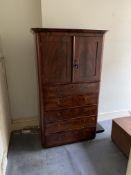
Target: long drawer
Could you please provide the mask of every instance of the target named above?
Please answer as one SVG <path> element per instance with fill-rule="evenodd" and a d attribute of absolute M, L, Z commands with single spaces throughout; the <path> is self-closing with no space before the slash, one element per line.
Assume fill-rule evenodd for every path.
<path fill-rule="evenodd" d="M 86 117 L 88 116 L 84 116 L 80 117 L 73 119 L 63 121 L 55 123 L 49 124 L 48 123 L 45 127 L 45 134 L 48 135 L 54 133 L 65 131 L 74 130 L 76 130 L 89 127 L 95 127 L 96 125 L 96 121 L 97 117 L 96 116 Z"/>
<path fill-rule="evenodd" d="M 75 84 L 70 84 L 60 85 L 46 86 L 46 85 L 43 87 L 44 91 L 44 98 L 48 99 L 49 98 L 67 97 L 68 96 L 82 95 L 93 94 L 98 94 L 99 90 L 99 84 L 98 82 L 96 83 L 91 83 Z"/>
<path fill-rule="evenodd" d="M 80 116 L 90 116 L 95 115 L 96 117 L 97 113 L 97 105 L 93 105 L 93 106 L 84 107 L 72 108 L 64 109 L 62 110 L 50 111 L 44 113 L 44 120 L 46 124 L 52 123 L 55 122 L 60 122 L 58 121 L 66 120 L 74 118 L 78 118 Z"/>
<path fill-rule="evenodd" d="M 96 133 L 96 128 L 94 127 L 88 127 L 90 128 L 85 128 L 80 130 L 76 130 L 72 131 L 64 132 L 57 133 L 46 136 L 45 137 L 45 142 L 44 146 L 47 147 L 56 146 L 69 143 L 75 142 L 87 139 L 93 139 L 95 137 Z"/>
<path fill-rule="evenodd" d="M 71 96 L 67 97 L 59 98 L 52 99 L 48 98 L 44 100 L 45 110 L 45 111 L 62 109 L 66 108 L 75 107 L 85 106 L 90 105 L 90 106 L 98 103 L 98 94 L 91 94 L 87 95 L 81 95 Z"/>

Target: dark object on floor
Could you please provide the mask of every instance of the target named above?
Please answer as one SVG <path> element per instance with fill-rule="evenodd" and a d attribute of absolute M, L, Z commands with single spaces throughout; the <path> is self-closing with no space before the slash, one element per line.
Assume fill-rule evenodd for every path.
<path fill-rule="evenodd" d="M 9 150 L 7 171 L 6 175 L 125 175 L 127 166 L 127 159 L 116 146 L 111 140 L 111 121 L 106 121 L 106 122 L 99 123 L 105 128 L 105 132 L 96 135 L 96 139 L 90 141 L 86 141 L 57 147 L 48 149 L 43 149 L 41 146 L 39 134 L 14 134 L 11 139 L 11 142 Z"/>
<path fill-rule="evenodd" d="M 130 150 L 131 146 L 131 117 L 125 117 L 121 118 L 118 118 L 113 120 L 112 129 L 112 139 L 115 144 L 120 148 L 127 157 L 129 157 Z"/>
<path fill-rule="evenodd" d="M 16 130 L 11 133 L 15 134 L 38 134 L 39 133 L 40 135 L 40 131 L 39 127 L 35 127 L 37 126 L 33 127 L 28 127 L 21 130 Z"/>
<path fill-rule="evenodd" d="M 40 105 L 40 121 L 42 145 L 46 148 L 80 141 L 87 140 L 95 138 L 96 134 L 98 103 L 101 75 L 101 65 L 104 35 L 106 31 L 104 30 L 68 29 L 37 28 L 31 29 L 35 33 L 37 49 L 38 77 L 39 83 Z"/>
<path fill-rule="evenodd" d="M 99 134 L 97 133 L 101 133 L 105 131 L 103 127 L 98 123 L 97 124 L 96 133 Z"/>

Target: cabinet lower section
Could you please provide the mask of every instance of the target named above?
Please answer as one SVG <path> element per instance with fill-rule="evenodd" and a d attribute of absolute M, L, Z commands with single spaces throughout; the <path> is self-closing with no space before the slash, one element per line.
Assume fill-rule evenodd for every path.
<path fill-rule="evenodd" d="M 94 105 L 92 106 L 79 107 L 75 108 L 69 108 L 61 110 L 56 110 L 52 111 L 44 112 L 44 121 L 45 125 L 50 125 L 48 124 L 60 122 L 64 120 L 64 122 L 71 119 L 75 119 L 75 117 L 77 121 L 80 117 L 85 116 L 89 117 L 91 116 L 95 116 L 96 119 L 97 113 L 97 105 Z"/>
<path fill-rule="evenodd" d="M 42 142 L 44 147 L 49 147 L 71 143 L 87 139 L 87 140 L 95 137 L 96 131 L 97 116 L 98 106 L 99 86 L 100 82 L 96 82 L 92 83 L 75 84 L 53 85 L 44 85 L 43 89 L 44 89 L 43 97 L 44 101 L 43 104 L 44 108 L 43 109 L 41 121 L 43 125 L 42 128 Z"/>
<path fill-rule="evenodd" d="M 43 122 L 44 130 L 42 133 L 42 138 L 43 146 L 45 147 L 49 147 L 66 144 L 88 139 L 91 139 L 95 137 L 97 120 L 97 105 L 94 105 L 90 106 L 86 106 L 80 107 L 70 108 L 59 110 L 45 111 L 44 113 Z"/>
<path fill-rule="evenodd" d="M 65 131 L 69 131 L 76 130 L 88 127 L 95 127 L 96 123 L 96 116 L 90 116 L 92 117 L 83 116 L 85 117 L 80 117 L 73 119 L 63 121 L 51 124 L 46 125 L 45 128 L 45 135 L 48 135 L 54 133 Z"/>
<path fill-rule="evenodd" d="M 95 138 L 96 132 L 96 127 L 89 127 L 87 128 L 76 130 L 64 132 L 61 132 L 53 134 L 46 136 L 45 136 L 44 140 L 45 138 L 43 146 L 46 147 L 58 146 L 60 145 L 76 142 L 84 140 L 92 139 Z"/>

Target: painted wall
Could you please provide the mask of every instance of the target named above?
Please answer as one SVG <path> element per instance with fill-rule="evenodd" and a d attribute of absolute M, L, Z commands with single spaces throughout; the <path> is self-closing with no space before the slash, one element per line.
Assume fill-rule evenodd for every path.
<path fill-rule="evenodd" d="M 100 29 L 109 30 L 105 37 L 105 44 L 103 56 L 103 62 L 102 79 L 100 99 L 100 103 L 99 112 L 101 113 L 125 110 L 131 109 L 131 83 L 130 79 L 131 71 L 131 9 L 130 11 L 131 4 L 131 0 L 115 0 L 117 1 L 109 0 L 99 0 L 101 1 L 93 0 L 42 0 L 42 19 L 43 27 L 74 28 Z"/>
<path fill-rule="evenodd" d="M 100 29 L 105 29 L 109 30 L 105 38 L 105 44 L 103 56 L 103 63 L 102 78 L 99 113 L 127 110 L 131 109 L 130 101 L 131 97 L 131 82 L 128 78 L 131 73 L 130 64 L 131 66 L 131 51 L 130 47 L 131 43 L 131 18 L 130 20 L 131 13 L 130 8 L 131 4 L 131 0 L 116 0 L 115 2 L 112 0 L 99 0 L 99 4 L 97 0 L 54 0 L 42 0 L 42 19 L 43 27 L 79 28 Z M 37 83 L 35 61 L 35 47 L 33 35 L 30 31 L 30 27 L 41 27 L 41 4 L 40 0 L 14 0 L 13 2 L 6 0 L 0 0 L 0 33 L 2 41 L 3 51 L 5 57 L 6 63 L 7 75 L 11 105 L 12 117 L 14 119 L 25 118 L 34 116 L 38 116 L 38 106 Z"/>
<path fill-rule="evenodd" d="M 31 32 L 30 33 L 30 28 L 35 27 L 41 27 L 41 0 L 13 0 L 13 2 L 8 0 L 1 0 L 0 3 L 0 32 L 2 42 L 3 52 L 5 58 L 6 64 L 7 75 L 9 90 L 11 106 L 12 118 L 20 118 L 24 117 L 24 118 L 32 116 L 38 116 L 38 104 L 36 76 L 35 57 L 35 45 L 34 38 Z"/>
<path fill-rule="evenodd" d="M 126 175 L 131 175 L 131 151 L 130 153 L 130 157 L 129 158 L 127 171 Z"/>
<path fill-rule="evenodd" d="M 5 76 L 5 71 L 3 61 L 1 61 L 1 56 L 0 59 L 0 175 L 4 175 L 5 173 L 7 162 L 7 154 L 9 142 L 10 136 L 11 126 L 10 109 L 8 98 L 7 86 Z"/>

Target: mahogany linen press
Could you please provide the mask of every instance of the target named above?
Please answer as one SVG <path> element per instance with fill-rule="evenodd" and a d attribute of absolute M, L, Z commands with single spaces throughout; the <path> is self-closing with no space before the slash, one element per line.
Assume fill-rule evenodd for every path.
<path fill-rule="evenodd" d="M 95 138 L 96 134 L 96 130 L 98 110 L 99 91 L 100 85 L 101 67 L 102 55 L 103 41 L 103 37 L 106 31 L 102 30 L 63 29 L 43 28 L 33 28 L 32 30 L 35 34 L 37 53 L 38 76 L 39 84 L 40 114 L 40 124 L 42 145 L 45 147 L 51 147 L 83 140 Z"/>

